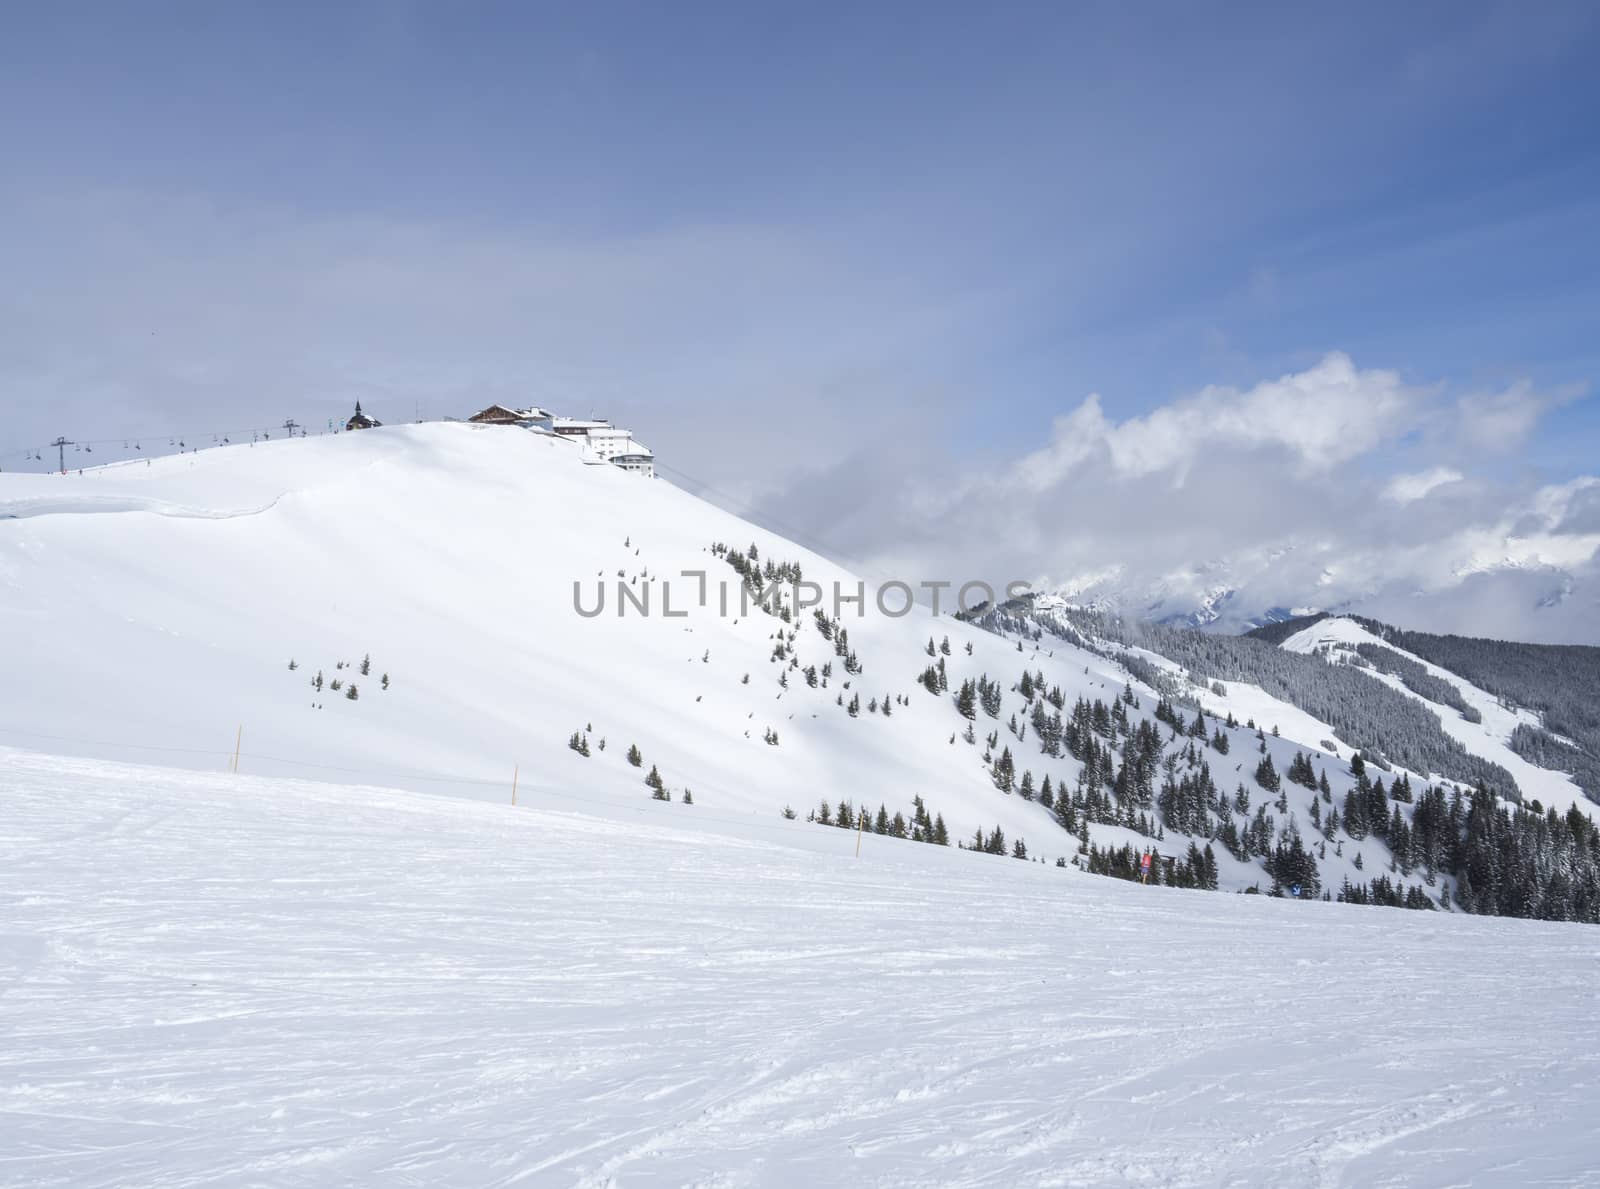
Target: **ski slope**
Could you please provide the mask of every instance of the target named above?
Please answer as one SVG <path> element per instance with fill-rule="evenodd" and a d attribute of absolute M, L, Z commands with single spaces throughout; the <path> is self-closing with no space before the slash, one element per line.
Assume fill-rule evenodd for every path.
<path fill-rule="evenodd" d="M 781 822 L 786 807 L 803 819 L 823 800 L 910 816 L 917 796 L 959 842 L 998 828 L 1045 862 L 1074 861 L 1080 842 L 1043 806 L 997 788 L 984 758 L 1011 749 L 1017 776 L 1073 789 L 1084 769 L 1072 756 L 1043 756 L 1018 684 L 1024 669 L 1075 700 L 1112 702 L 1128 680 L 1119 663 L 1061 640 L 1007 639 L 920 607 L 899 619 L 877 611 L 874 587 L 824 559 L 671 486 L 584 461 L 567 443 L 514 428 L 440 423 L 235 446 L 64 475 L 0 475 L 0 651 L 21 679 L 0 685 L 0 743 L 92 758 L 160 762 L 216 772 L 237 764 L 243 773 L 367 782 L 504 803 L 516 789 L 567 809 L 599 811 L 648 798 L 643 778 L 654 767 L 695 828 Z M 1207 763 L 1222 794 L 1244 785 L 1254 809 L 1273 799 L 1251 780 L 1260 749 L 1281 770 L 1332 733 L 1322 724 L 1248 686 L 1235 686 L 1205 708 L 1282 729 L 1282 739 L 1233 730 L 1228 757 L 1172 738 L 1167 752 L 1186 772 Z M 831 605 L 834 589 L 864 600 L 836 608 L 863 671 L 851 675 L 806 610 L 787 623 L 756 608 L 740 614 L 739 574 L 711 549 L 716 542 L 801 567 Z M 1325 815 L 1354 783 L 1347 756 L 1315 756 L 1332 796 L 1316 807 L 1314 791 L 1288 785 L 1273 820 L 1314 845 L 1325 891 L 1363 882 L 1390 862 L 1382 840 L 1318 839 L 1314 808 Z M 1171 859 L 1211 840 L 1166 829 L 1158 842 L 1125 825 L 1093 821 L 1088 838 L 1097 848 L 1156 847 Z M 997 716 L 977 713 L 973 736 L 952 702 L 962 681 L 988 675 L 1004 692 Z M 1239 858 L 1214 847 L 1222 889 L 1271 888 L 1258 857 Z M 948 668 L 948 693 L 931 695 L 917 677 L 936 661 Z M 1135 680 L 1135 718 L 1152 718 L 1157 698 Z M 619 610 L 618 586 L 649 602 L 650 614 Z M 1444 874 L 1424 888 L 1436 903 L 1455 889 Z M 812 689 L 796 666 L 834 666 Z M 587 759 L 566 745 L 575 731 L 589 739 Z M 355 702 L 332 689 L 333 680 L 359 685 Z M 791 659 L 774 659 L 783 631 Z"/>
<path fill-rule="evenodd" d="M 854 594 L 861 580 L 813 554 L 671 486 L 584 462 L 569 444 L 521 430 L 461 424 L 431 424 L 229 447 L 58 476 L 0 474 L 0 653 L 21 680 L 0 686 L 0 742 L 59 753 L 217 769 L 229 765 L 239 736 L 244 772 L 363 780 L 490 799 L 505 798 L 515 770 L 522 787 L 582 797 L 645 796 L 641 779 L 654 764 L 676 797 L 687 787 L 703 810 L 773 819 L 789 804 L 802 816 L 823 797 L 908 813 L 919 794 L 959 838 L 996 826 L 1051 856 L 1071 842 L 1044 810 L 994 790 L 976 748 L 951 737 L 966 726 L 949 704 L 916 686 L 929 636 L 952 640 L 951 680 L 986 671 L 1010 684 L 1033 659 L 986 632 L 919 610 L 897 619 L 845 605 L 841 616 L 865 670 L 852 678 L 804 611 L 791 626 L 759 611 L 738 615 L 739 575 L 708 550 L 717 541 L 803 566 L 807 579 Z M 1068 647 L 1037 661 L 1071 692 L 1109 699 L 1123 687 L 1113 665 Z M 775 630 L 793 626 L 801 665 L 835 664 L 828 688 L 811 688 L 773 655 Z M 359 684 L 359 700 L 309 687 L 316 672 Z M 617 584 L 650 599 L 651 615 L 618 614 Z M 605 585 L 605 613 L 586 619 L 573 608 L 575 582 L 588 609 Z M 889 718 L 866 711 L 870 698 L 909 697 Z M 590 758 L 567 750 L 568 737 L 589 727 Z M 684 570 L 708 573 L 705 606 Z M 858 693 L 863 712 L 853 719 L 838 702 Z M 630 744 L 641 748 L 643 771 L 624 762 Z M 721 615 L 718 584 L 727 584 L 731 614 Z M 344 670 L 369 656 L 369 677 Z"/>
<path fill-rule="evenodd" d="M 1593 1184 L 1600 1148 L 1593 1103 L 1600 1053 L 1594 1028 L 1600 958 L 1585 927 L 1146 888 L 1051 867 L 870 836 L 855 860 L 852 835 L 779 820 L 680 830 L 692 807 L 639 800 L 578 814 L 358 787 L 2 753 L 0 775 L 0 1184 L 31 1189 L 141 1185 L 776 1186 L 887 1185 L 1368 1186 Z"/>
<path fill-rule="evenodd" d="M 1359 643 L 1378 645 L 1420 665 L 1432 676 L 1449 682 L 1460 691 L 1465 702 L 1481 714 L 1480 723 L 1470 723 L 1451 707 L 1435 703 L 1406 688 L 1400 677 L 1367 667 L 1362 672 L 1425 705 L 1439 717 L 1443 730 L 1471 753 L 1499 764 L 1511 773 L 1526 800 L 1538 800 L 1542 806 L 1564 812 L 1574 806 L 1593 818 L 1599 807 L 1589 800 L 1568 774 L 1536 766 L 1512 750 L 1508 743 L 1518 723 L 1542 726 L 1539 714 L 1502 705 L 1499 699 L 1457 675 L 1375 635 L 1355 621 L 1344 617 L 1331 617 L 1319 621 L 1287 638 L 1281 646 L 1289 651 L 1320 654 L 1331 659 L 1354 653 Z"/>

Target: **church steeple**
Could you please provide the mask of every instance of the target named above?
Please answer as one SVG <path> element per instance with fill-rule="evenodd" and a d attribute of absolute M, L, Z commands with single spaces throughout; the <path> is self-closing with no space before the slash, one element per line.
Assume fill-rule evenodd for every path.
<path fill-rule="evenodd" d="M 360 402 L 356 401 L 354 415 L 346 422 L 346 430 L 353 430 L 379 427 L 382 423 L 363 412 Z"/>

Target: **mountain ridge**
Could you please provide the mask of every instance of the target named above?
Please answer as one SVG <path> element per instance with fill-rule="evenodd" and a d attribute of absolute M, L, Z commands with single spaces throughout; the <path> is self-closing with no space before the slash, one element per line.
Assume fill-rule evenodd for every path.
<path fill-rule="evenodd" d="M 69 476 L 0 476 L 0 515 L 54 501 L 49 513 L 0 519 L 0 578 L 13 612 L 0 625 L 0 644 L 29 680 L 0 694 L 4 739 L 112 759 L 155 752 L 214 769 L 240 747 L 252 772 L 340 772 L 477 798 L 557 796 L 631 800 L 641 813 L 796 818 L 1137 878 L 1140 855 L 1155 854 L 1157 882 L 1449 907 L 1526 913 L 1527 893 L 1506 902 L 1458 883 L 1447 853 L 1411 837 L 1464 830 L 1469 813 L 1516 820 L 1516 784 L 1442 739 L 1415 751 L 1416 769 L 1372 775 L 1330 724 L 1245 681 L 1216 682 L 1189 699 L 1179 665 L 1143 650 L 1023 624 L 867 613 L 882 591 L 822 557 L 662 482 L 583 464 L 559 443 L 521 429 L 430 424 L 236 447 Z M 828 591 L 861 592 L 858 605 L 801 606 L 799 579 Z M 1587 881 L 1558 904 L 1588 919 Z M 1341 833 L 1334 810 L 1355 812 L 1370 829 Z M 255 515 L 163 515 L 172 507 L 211 513 L 253 507 Z M 1447 818 L 1414 817 L 1436 795 Z M 743 606 L 748 590 L 778 586 Z M 1600 868 L 1591 910 L 1600 919 Z M 1430 772 L 1437 757 L 1460 773 Z"/>

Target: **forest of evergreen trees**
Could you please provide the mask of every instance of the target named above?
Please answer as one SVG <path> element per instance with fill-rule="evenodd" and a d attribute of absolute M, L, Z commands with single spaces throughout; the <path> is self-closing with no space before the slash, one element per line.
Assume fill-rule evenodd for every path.
<path fill-rule="evenodd" d="M 1263 747 L 1251 784 L 1229 792 L 1217 786 L 1210 762 L 1228 753 L 1227 727 L 1171 695 L 1187 693 L 1161 671 L 1154 674 L 1169 690 L 1146 719 L 1130 687 L 1110 703 L 1080 699 L 1068 710 L 1059 690 L 1027 671 L 1009 688 L 1025 697 L 1025 719 L 1012 715 L 1008 729 L 1020 744 L 1030 727 L 1044 757 L 1067 753 L 1083 764 L 1076 782 L 1035 778 L 1024 752 L 998 748 L 998 729 L 988 734 L 986 756 L 998 787 L 1036 799 L 1079 839 L 1079 861 L 1095 874 L 1199 888 L 1215 887 L 1215 842 L 1239 860 L 1261 865 L 1265 893 L 1419 909 L 1453 905 L 1472 913 L 1600 923 L 1600 831 L 1577 809 L 1562 815 L 1507 804 L 1499 795 L 1511 780 L 1497 765 L 1466 766 L 1480 774 L 1470 787 L 1431 786 L 1417 792 L 1409 778 L 1350 757 L 1353 784 L 1338 802 L 1313 757 L 1299 752 L 1281 773 Z M 1437 718 L 1417 702 L 1347 666 L 1337 666 L 1260 641 L 1139 625 L 1143 645 L 1186 665 L 1194 676 L 1251 681 L 1348 731 L 1355 721 L 1374 733 L 1356 737 L 1412 769 L 1444 771 L 1441 764 L 1407 760 L 1439 750 Z M 1370 837 L 1388 851 L 1387 869 L 1364 881 L 1324 887 L 1319 860 Z M 984 626 L 1037 637 L 1046 628 L 1082 644 L 1105 627 L 1100 618 L 1055 626 L 1015 614 L 1015 607 L 986 612 Z M 1101 849 L 1089 842 L 1090 822 L 1120 825 L 1160 843 L 1169 830 L 1195 839 L 1183 854 L 1164 854 L 1158 845 Z M 1002 714 L 1001 682 L 984 675 L 951 697 L 959 714 L 968 719 Z M 1285 784 L 1311 789 L 1309 832 L 1289 812 Z M 1002 840 L 982 835 L 971 846 L 1005 854 Z M 1388 710 L 1397 723 L 1385 732 L 1371 718 Z M 1144 852 L 1158 857 L 1147 873 L 1139 861 Z M 1364 717 L 1351 708 L 1363 699 L 1372 707 Z"/>
<path fill-rule="evenodd" d="M 1542 716 L 1544 729 L 1528 725 L 1518 726 L 1510 741 L 1513 750 L 1535 765 L 1569 773 L 1591 801 L 1600 801 L 1600 662 L 1600 647 L 1581 645 L 1546 645 L 1408 631 L 1363 616 L 1350 616 L 1370 633 L 1466 680 L 1512 707 L 1530 710 Z M 1247 636 L 1275 645 L 1326 617 L 1326 613 L 1289 620 L 1253 630 Z M 1454 705 L 1438 696 L 1437 686 L 1415 687 L 1401 671 L 1402 681 L 1423 696 Z M 1374 646 L 1362 645 L 1358 651 L 1371 660 Z M 1427 676 L 1413 661 L 1408 666 Z"/>
<path fill-rule="evenodd" d="M 1355 617 L 1369 632 L 1461 677 L 1513 707 L 1529 709 L 1543 716 L 1544 728 L 1519 729 L 1511 742 L 1514 749 L 1536 765 L 1571 772 L 1590 800 L 1600 801 L 1600 658 L 1600 647 L 1581 645 L 1544 645 L 1407 631 L 1373 620 Z M 1568 748 L 1549 734 L 1570 738 L 1577 746 Z"/>
<path fill-rule="evenodd" d="M 1482 714 L 1467 702 L 1459 687 L 1447 680 L 1433 675 L 1420 663 L 1381 645 L 1362 643 L 1356 646 L 1356 653 L 1380 672 L 1397 676 L 1407 689 L 1421 697 L 1456 710 L 1467 721 L 1477 723 L 1482 722 Z"/>
<path fill-rule="evenodd" d="M 1207 634 L 1194 630 L 1137 622 L 1091 612 L 1068 610 L 1061 617 L 1075 642 L 1092 638 L 1149 649 L 1183 666 L 1196 680 L 1246 681 L 1328 723 L 1347 746 L 1375 751 L 1414 771 L 1433 772 L 1473 786 L 1482 785 L 1508 798 L 1521 799 L 1514 777 L 1503 767 L 1474 755 L 1444 732 L 1435 714 L 1407 695 L 1376 682 L 1352 667 L 1331 665 L 1319 658 L 1290 652 L 1259 638 Z M 1027 620 L 1055 630 L 1056 616 L 1031 617 Z M 1117 653 L 1113 658 L 1124 664 L 1140 660 Z M 1172 691 L 1175 698 L 1193 701 L 1186 691 Z M 1155 674 L 1157 689 L 1163 676 Z"/>

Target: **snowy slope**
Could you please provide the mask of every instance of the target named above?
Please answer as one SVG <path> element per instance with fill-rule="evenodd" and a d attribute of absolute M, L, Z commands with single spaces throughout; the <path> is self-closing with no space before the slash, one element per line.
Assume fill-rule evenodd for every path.
<path fill-rule="evenodd" d="M 676 829 L 686 809 L 645 801 L 579 815 L 364 788 L 0 753 L 0 1186 L 90 1188 L 135 1185 L 846 1185 L 1591 1185 L 1600 1135 L 1591 1105 L 1600 1049 L 1591 1027 L 1600 957 L 1583 927 L 1153 889 L 1035 865 L 869 836 L 857 861 L 848 835 L 762 816 L 719 836 Z"/>
<path fill-rule="evenodd" d="M 1342 617 L 1331 617 L 1317 622 L 1287 638 L 1281 646 L 1289 651 L 1320 654 L 1335 662 L 1353 653 L 1359 644 L 1378 645 L 1424 667 L 1430 675 L 1447 681 L 1459 690 L 1467 704 L 1479 712 L 1483 721 L 1472 724 L 1453 708 L 1433 702 L 1407 689 L 1398 676 L 1364 668 L 1363 673 L 1421 702 L 1439 716 L 1443 730 L 1472 753 L 1499 764 L 1510 772 L 1527 800 L 1537 799 L 1546 808 L 1553 807 L 1562 812 L 1575 805 L 1593 818 L 1600 810 L 1567 775 L 1533 765 L 1509 748 L 1510 737 L 1517 724 L 1542 725 L 1538 713 L 1502 706 L 1497 698 L 1455 674 L 1376 636 L 1354 620 Z"/>
<path fill-rule="evenodd" d="M 789 806 L 803 819 L 822 799 L 910 815 L 919 795 L 958 841 L 997 827 L 1046 863 L 1075 856 L 1079 841 L 1040 805 L 996 788 L 984 758 L 1009 747 L 1020 779 L 1074 789 L 1084 767 L 1070 756 L 1043 756 L 1017 683 L 1024 669 L 1063 691 L 1066 712 L 1078 698 L 1111 703 L 1128 679 L 1120 664 L 1062 640 L 1018 641 L 920 610 L 898 619 L 846 604 L 840 616 L 864 670 L 852 678 L 806 612 L 791 625 L 759 610 L 738 614 L 739 577 L 710 546 L 757 547 L 762 560 L 800 563 L 808 580 L 853 594 L 861 582 L 824 559 L 663 483 L 583 463 L 565 443 L 512 428 L 435 424 L 234 447 L 63 476 L 0 476 L 0 646 L 22 679 L 0 688 L 0 741 L 63 754 L 163 762 L 219 771 L 240 739 L 242 772 L 356 780 L 507 802 L 575 808 L 645 799 L 644 774 L 656 765 L 688 823 L 710 828 L 715 818 L 774 820 Z M 1262 749 L 1281 772 L 1332 732 L 1252 687 L 1236 686 L 1206 709 L 1283 731 L 1282 739 L 1234 729 L 1230 756 L 1176 738 L 1167 745 L 1175 777 L 1208 766 L 1220 793 L 1249 799 L 1239 825 L 1273 797 L 1251 780 Z M 1286 783 L 1272 828 L 1297 830 L 1316 852 L 1325 889 L 1360 883 L 1390 863 L 1382 840 L 1317 836 L 1312 790 Z M 1166 829 L 1157 841 L 1123 824 L 1094 820 L 1090 843 L 1180 855 L 1212 838 Z M 973 743 L 950 694 L 985 673 L 1005 690 L 997 717 L 978 713 Z M 1238 859 L 1215 847 L 1222 889 L 1270 888 L 1258 857 Z M 934 697 L 919 685 L 929 639 L 949 639 L 948 695 Z M 1332 787 L 1321 817 L 1356 783 L 1345 754 L 1313 757 Z M 835 666 L 816 689 L 773 654 L 778 632 L 792 630 L 799 665 Z M 652 614 L 618 613 L 617 584 L 650 597 Z M 359 700 L 309 686 L 315 673 L 359 685 Z M 574 582 L 587 609 L 605 586 L 605 613 L 589 619 L 574 610 Z M 1157 699 L 1137 684 L 1133 719 L 1152 717 Z M 573 731 L 587 733 L 588 759 L 567 748 Z M 686 570 L 709 574 L 705 606 Z M 1434 901 L 1454 888 L 1445 875 L 1426 886 Z M 868 712 L 871 698 L 890 699 L 892 717 Z M 641 769 L 623 758 L 632 744 L 644 755 Z M 859 718 L 839 703 L 860 695 Z M 371 675 L 351 672 L 369 654 Z"/>
<path fill-rule="evenodd" d="M 776 817 L 786 804 L 803 815 L 823 797 L 908 812 L 919 793 L 959 838 L 997 825 L 1047 858 L 1070 852 L 1071 840 L 1043 810 L 993 789 L 976 748 L 950 737 L 966 725 L 949 704 L 917 687 L 929 635 L 952 639 L 951 682 L 985 671 L 1012 683 L 1026 660 L 1007 643 L 948 618 L 843 615 L 865 672 L 852 680 L 805 613 L 795 623 L 801 665 L 835 662 L 829 689 L 813 689 L 771 659 L 778 619 L 762 614 L 719 616 L 715 593 L 702 608 L 682 570 L 706 570 L 738 597 L 738 575 L 707 550 L 716 540 L 803 565 L 806 578 L 855 590 L 857 581 L 824 560 L 661 482 L 583 464 L 566 444 L 518 430 L 447 423 L 239 446 L 62 476 L 0 475 L 0 647 L 15 675 L 0 694 L 0 741 L 76 754 L 222 768 L 243 726 L 243 771 L 359 779 L 506 800 L 516 768 L 521 795 L 645 796 L 641 779 L 653 763 L 676 794 L 692 788 L 697 810 Z M 1071 690 L 1109 699 L 1122 685 L 1102 660 L 1066 648 L 1039 663 Z M 308 685 L 319 669 L 330 682 L 370 653 L 373 669 L 355 702 Z M 651 586 L 653 616 L 616 615 L 618 573 L 633 591 Z M 581 579 L 589 608 L 601 581 L 608 587 L 605 615 L 587 620 L 573 610 L 573 583 Z M 909 696 L 890 718 L 865 711 L 870 698 Z M 592 725 L 589 759 L 567 749 L 569 735 Z M 835 699 L 860 693 L 862 716 L 852 719 Z M 663 578 L 670 582 L 675 619 L 662 616 Z M 623 760 L 630 743 L 643 751 L 643 771 Z"/>

